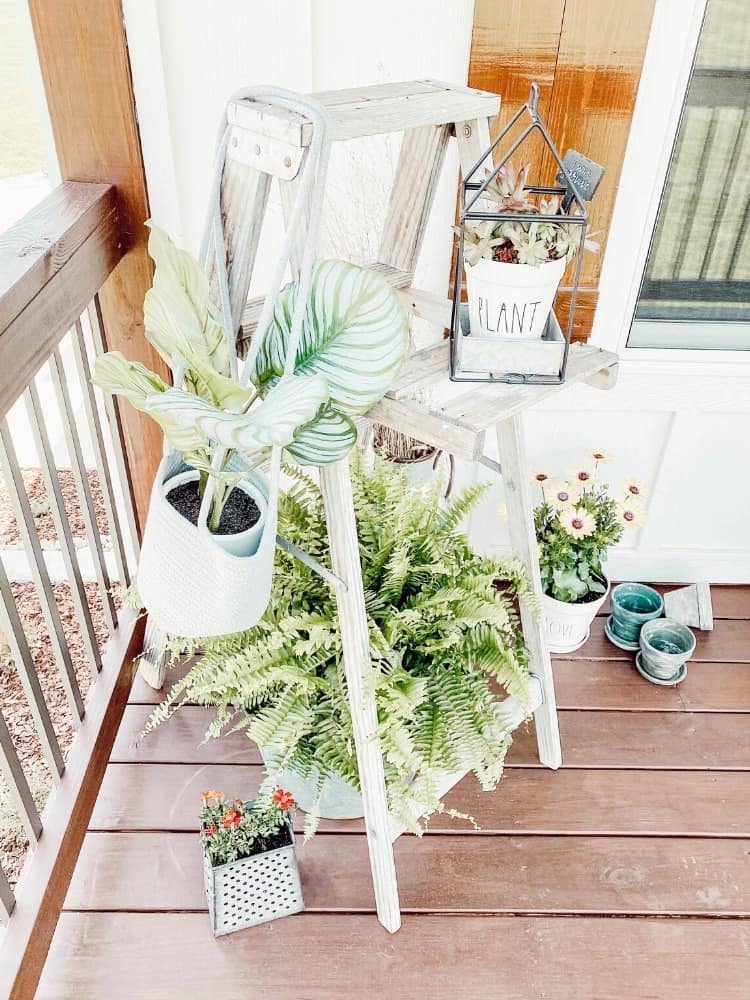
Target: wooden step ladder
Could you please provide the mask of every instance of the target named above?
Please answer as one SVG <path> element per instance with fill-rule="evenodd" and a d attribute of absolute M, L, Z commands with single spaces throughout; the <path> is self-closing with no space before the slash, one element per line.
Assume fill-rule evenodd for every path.
<path fill-rule="evenodd" d="M 499 110 L 500 98 L 493 94 L 427 79 L 315 95 L 328 111 L 333 141 L 393 132 L 404 133 L 378 257 L 371 265 L 395 287 L 410 313 L 442 328 L 449 326 L 451 301 L 413 287 L 414 274 L 448 143 L 455 135 L 462 171 L 470 170 L 490 143 L 489 123 Z M 521 421 L 523 409 L 564 387 L 462 386 L 449 382 L 447 341 L 412 355 L 392 390 L 366 417 L 468 459 L 482 461 L 487 430 L 496 429 L 512 544 L 540 596 L 539 567 L 527 485 Z M 389 815 L 372 686 L 367 683 L 371 662 L 358 542 L 348 464 L 345 460 L 320 470 L 334 573 L 343 581 L 336 589 L 344 663 L 352 717 L 378 919 L 392 933 L 401 925 L 392 841 L 402 832 Z M 227 109 L 231 130 L 221 190 L 232 312 L 243 317 L 236 334 L 241 341 L 248 341 L 259 317 L 262 300 L 248 301 L 249 288 L 272 179 L 278 178 L 284 219 L 290 215 L 313 127 L 304 117 L 257 101 L 235 101 Z M 561 754 L 550 660 L 541 627 L 529 607 L 520 607 L 533 681 L 533 706 L 541 763 L 553 768 L 560 766 Z M 578 347 L 572 351 L 566 384 L 592 380 L 603 386 L 614 383 L 617 357 L 591 347 Z M 506 702 L 513 729 L 523 721 L 527 710 L 511 697 Z M 291 260 L 299 268 L 304 239 L 303 225 Z M 443 794 L 463 776 L 447 776 Z"/>

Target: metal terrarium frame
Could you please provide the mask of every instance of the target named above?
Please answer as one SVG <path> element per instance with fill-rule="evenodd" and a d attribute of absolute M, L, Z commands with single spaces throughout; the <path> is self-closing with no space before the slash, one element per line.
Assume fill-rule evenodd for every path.
<path fill-rule="evenodd" d="M 572 334 L 577 294 L 580 281 L 582 255 L 588 223 L 587 209 L 568 168 L 559 153 L 538 111 L 539 86 L 532 82 L 528 101 L 512 118 L 465 176 L 462 181 L 458 247 L 455 265 L 450 333 L 450 376 L 453 381 L 556 385 L 564 382 Z M 471 337 L 468 321 L 468 308 L 461 300 L 466 223 L 481 221 L 512 222 L 545 222 L 578 226 L 580 230 L 567 325 L 563 336 L 552 309 L 542 341 L 525 345 L 523 361 L 512 345 L 491 342 L 491 338 L 480 338 L 488 348 L 487 370 L 466 370 L 462 365 L 462 343 Z M 557 179 L 564 181 L 565 187 L 526 185 L 525 190 L 534 194 L 562 196 L 561 213 L 556 215 L 493 210 L 491 202 L 483 196 L 502 168 L 534 132 L 539 133 L 559 168 Z M 525 115 L 531 120 L 499 161 L 495 164 L 493 154 Z M 491 168 L 482 180 L 478 176 L 488 161 Z M 534 358 L 546 363 L 535 365 Z M 551 358 L 553 370 L 548 372 Z"/>

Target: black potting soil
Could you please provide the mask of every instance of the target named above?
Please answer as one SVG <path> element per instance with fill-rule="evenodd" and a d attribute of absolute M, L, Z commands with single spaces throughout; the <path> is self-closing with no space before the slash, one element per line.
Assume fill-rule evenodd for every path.
<path fill-rule="evenodd" d="M 247 530 L 259 520 L 260 512 L 255 502 L 246 492 L 234 487 L 224 507 L 217 534 L 224 535 L 234 534 Z M 167 499 L 174 509 L 193 524 L 197 526 L 201 503 L 197 480 L 178 485 L 167 493 Z"/>
<path fill-rule="evenodd" d="M 252 853 L 257 854 L 277 849 L 282 847 L 289 846 L 292 842 L 288 827 L 284 825 L 272 835 L 262 838 L 255 842 L 255 849 Z"/>

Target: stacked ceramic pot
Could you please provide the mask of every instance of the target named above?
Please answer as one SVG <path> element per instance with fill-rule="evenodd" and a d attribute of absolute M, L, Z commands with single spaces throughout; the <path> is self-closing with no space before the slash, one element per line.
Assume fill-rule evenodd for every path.
<path fill-rule="evenodd" d="M 661 595 L 651 587 L 638 583 L 624 583 L 613 588 L 611 596 L 611 613 L 605 624 L 605 632 L 610 641 L 622 649 L 636 653 L 635 666 L 642 676 L 653 683 L 665 686 L 672 686 L 682 681 L 687 674 L 687 663 L 695 649 L 695 637 L 688 627 L 676 621 L 662 618 L 664 605 Z"/>

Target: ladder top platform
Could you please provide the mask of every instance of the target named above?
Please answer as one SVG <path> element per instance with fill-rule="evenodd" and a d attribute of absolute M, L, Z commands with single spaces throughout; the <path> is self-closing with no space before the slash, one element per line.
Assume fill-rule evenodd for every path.
<path fill-rule="evenodd" d="M 433 80 L 427 79 L 378 85 L 354 89 L 324 92 L 312 95 L 325 106 L 331 116 L 331 139 L 344 140 L 432 125 L 444 125 L 473 119 L 494 117 L 499 111 L 500 97 L 496 94 Z M 227 110 L 230 125 L 302 148 L 310 144 L 313 126 L 304 116 L 259 102 L 243 100 L 232 102 Z"/>
<path fill-rule="evenodd" d="M 616 383 L 618 356 L 589 344 L 571 344 L 565 384 L 559 385 L 519 385 L 452 382 L 449 377 L 448 341 L 438 345 L 421 350 L 409 357 L 393 387 L 384 398 L 367 412 L 366 418 L 471 461 L 479 461 L 483 455 L 486 432 L 505 420 L 576 383 L 585 382 L 597 388 L 610 388 Z"/>

